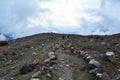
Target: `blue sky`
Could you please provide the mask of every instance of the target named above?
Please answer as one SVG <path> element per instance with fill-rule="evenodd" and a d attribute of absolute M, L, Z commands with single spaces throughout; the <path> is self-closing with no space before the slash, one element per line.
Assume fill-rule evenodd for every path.
<path fill-rule="evenodd" d="M 39 33 L 47 32 L 66 33 L 79 34 L 86 35 L 97 34 L 99 35 L 120 33 L 120 1 L 118 0 L 0 0 L 0 33 L 14 33 L 19 37 L 21 37 Z"/>

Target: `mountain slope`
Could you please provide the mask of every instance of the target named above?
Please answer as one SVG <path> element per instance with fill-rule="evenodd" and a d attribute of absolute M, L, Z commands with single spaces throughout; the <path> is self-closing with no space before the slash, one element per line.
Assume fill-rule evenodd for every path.
<path fill-rule="evenodd" d="M 58 34 L 50 33 L 47 33 L 43 34 L 39 34 L 22 38 L 17 39 L 15 40 L 9 41 L 9 45 L 0 47 L 0 80 L 48 80 L 106 80 L 104 79 L 98 79 L 96 76 L 89 73 L 90 71 L 91 70 L 85 68 L 88 67 L 88 62 L 85 61 L 83 53 L 89 53 L 93 58 L 101 63 L 103 68 L 104 72 L 106 72 L 111 79 L 109 80 L 119 80 L 120 78 L 120 67 L 119 63 L 120 59 L 120 34 L 113 35 L 109 36 L 90 36 L 72 35 Z M 108 51 L 114 52 L 116 62 L 112 62 L 109 60 L 103 60 L 100 55 L 102 54 L 102 55 L 106 53 Z M 34 69 L 33 67 L 31 68 L 30 64 L 31 64 L 35 65 Z M 50 58 L 54 59 L 49 61 L 49 57 Z M 23 74 L 24 71 L 27 74 Z M 25 68 L 23 67 L 27 67 L 27 69 Z M 58 57 L 56 58 L 53 57 Z"/>

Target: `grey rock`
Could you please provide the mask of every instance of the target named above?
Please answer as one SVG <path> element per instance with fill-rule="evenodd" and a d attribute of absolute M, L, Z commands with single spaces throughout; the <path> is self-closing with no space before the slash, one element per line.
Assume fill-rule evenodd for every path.
<path fill-rule="evenodd" d="M 45 74 L 47 75 L 47 77 L 51 78 L 53 76 L 49 73 Z"/>
<path fill-rule="evenodd" d="M 35 69 L 35 65 L 33 64 L 26 64 L 28 65 L 23 65 L 20 69 L 20 71 L 19 69 L 20 74 L 26 74 L 34 70 Z"/>
<path fill-rule="evenodd" d="M 41 80 L 38 78 L 31 78 L 31 80 Z"/>
<path fill-rule="evenodd" d="M 97 67 L 102 67 L 101 63 L 95 60 L 96 59 L 91 59 L 89 62 L 89 64 L 91 64 Z"/>
<path fill-rule="evenodd" d="M 101 54 L 97 57 L 101 60 L 109 61 L 107 60 L 109 60 L 107 55 L 105 54 Z"/>
<path fill-rule="evenodd" d="M 96 75 L 99 73 L 103 73 L 103 68 L 96 68 L 91 70 L 90 69 L 90 73 Z"/>
<path fill-rule="evenodd" d="M 101 78 L 104 80 L 111 80 L 109 75 L 105 72 L 103 73 Z"/>
<path fill-rule="evenodd" d="M 41 72 L 39 71 L 37 72 L 32 75 L 32 78 L 38 78 L 41 74 Z"/>
<path fill-rule="evenodd" d="M 109 60 L 114 63 L 116 62 L 115 55 L 115 53 L 113 52 L 108 51 L 107 53 L 106 51 L 106 55 L 107 55 Z"/>
<path fill-rule="evenodd" d="M 63 78 L 59 78 L 59 80 L 66 80 Z"/>

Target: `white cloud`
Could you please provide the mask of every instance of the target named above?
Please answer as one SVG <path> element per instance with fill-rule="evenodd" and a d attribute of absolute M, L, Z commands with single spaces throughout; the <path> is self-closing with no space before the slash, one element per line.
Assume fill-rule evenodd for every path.
<path fill-rule="evenodd" d="M 12 1 L 7 0 L 4 0 L 0 1 L 0 32 L 3 33 L 15 32 L 18 36 L 24 36 L 38 33 L 47 32 L 67 33 L 73 33 L 78 34 L 76 33 L 83 34 L 111 34 L 120 32 L 120 28 L 119 24 L 120 18 L 119 12 L 120 14 L 119 6 L 120 8 L 120 4 L 119 0 L 75 0 L 31 0 L 10 0 Z"/>
<path fill-rule="evenodd" d="M 56 29 L 62 29 L 67 30 L 65 29 L 71 28 L 71 30 L 75 29 L 79 29 L 77 28 L 81 27 L 81 23 L 80 19 L 84 19 L 83 18 L 89 21 L 90 22 L 97 22 L 101 21 L 101 17 L 84 12 L 85 9 L 90 9 L 95 10 L 99 8 L 100 7 L 100 3 L 99 0 L 88 0 L 82 1 L 78 0 L 72 1 L 74 0 L 52 0 L 45 2 L 46 1 L 39 2 L 38 5 L 38 10 L 35 14 L 34 13 L 32 17 L 28 18 L 28 27 L 34 27 L 38 26 L 42 27 L 51 26 Z M 43 10 L 48 10 L 44 12 L 42 12 L 40 11 Z M 93 5 L 95 3 L 98 5 Z M 98 7 L 95 7 L 96 6 Z"/>

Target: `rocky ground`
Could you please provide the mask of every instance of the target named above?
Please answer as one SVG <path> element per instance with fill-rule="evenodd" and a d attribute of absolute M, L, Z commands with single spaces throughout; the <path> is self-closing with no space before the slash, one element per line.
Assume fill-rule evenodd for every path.
<path fill-rule="evenodd" d="M 45 34 L 40 34 L 36 35 L 9 41 L 8 44 L 2 45 L 0 45 L 0 80 L 120 80 L 120 34 L 113 35 L 109 36 L 90 36 L 70 35 L 61 34 L 47 33 L 43 33 Z"/>

